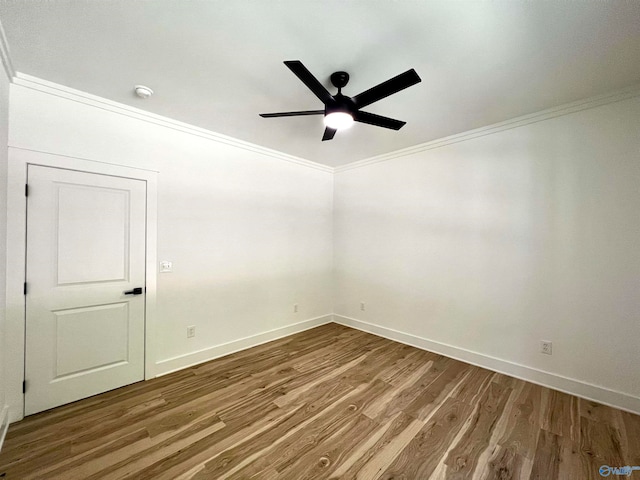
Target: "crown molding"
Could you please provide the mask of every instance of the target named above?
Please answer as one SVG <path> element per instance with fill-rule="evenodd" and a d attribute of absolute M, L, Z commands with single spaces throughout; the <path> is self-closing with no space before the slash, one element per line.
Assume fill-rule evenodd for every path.
<path fill-rule="evenodd" d="M 333 174 L 334 168 L 297 157 L 218 133 L 146 111 L 49 81 L 19 72 L 16 72 L 13 78 L 13 84 L 94 107 L 185 133 L 259 154 Z"/>
<path fill-rule="evenodd" d="M 627 99 L 640 96 L 640 83 L 627 88 L 577 101 L 530 114 L 513 118 L 509 120 L 438 139 L 410 147 L 346 164 L 334 168 L 334 174 L 382 162 L 388 161 L 429 150 L 438 148 L 457 143 L 539 122 L 584 110 L 621 101 Z"/>
<path fill-rule="evenodd" d="M 0 57 L 2 65 L 10 82 L 14 79 L 16 73 L 14 69 L 12 64 L 11 57 L 8 44 L 2 23 L 0 21 Z"/>
<path fill-rule="evenodd" d="M 329 173 L 339 173 L 399 158 L 516 128 L 635 97 L 640 96 L 640 83 L 624 89 L 584 99 L 523 116 L 423 143 L 402 149 L 335 167 L 328 166 L 221 134 L 107 99 L 23 73 L 13 71 L 2 29 L 0 24 L 0 51 L 4 68 L 8 76 L 12 71 L 10 79 L 14 84 L 137 119 L 256 153 Z"/>

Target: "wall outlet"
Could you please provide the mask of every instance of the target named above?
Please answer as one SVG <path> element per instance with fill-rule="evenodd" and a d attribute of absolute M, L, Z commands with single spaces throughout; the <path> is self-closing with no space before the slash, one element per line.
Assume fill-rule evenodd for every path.
<path fill-rule="evenodd" d="M 172 262 L 170 261 L 161 261 L 160 264 L 160 273 L 167 273 L 172 272 Z"/>
<path fill-rule="evenodd" d="M 361 311 L 365 311 L 365 302 L 360 302 L 360 309 Z"/>
<path fill-rule="evenodd" d="M 294 304 L 293 307 L 293 311 L 294 313 L 298 313 L 298 304 Z"/>
<path fill-rule="evenodd" d="M 188 326 L 187 329 L 187 338 L 191 338 L 195 337 L 195 331 L 196 327 L 194 326 Z"/>
<path fill-rule="evenodd" d="M 552 342 L 550 341 L 546 341 L 542 340 L 544 341 L 540 341 L 540 352 L 544 354 L 551 355 L 552 355 Z"/>

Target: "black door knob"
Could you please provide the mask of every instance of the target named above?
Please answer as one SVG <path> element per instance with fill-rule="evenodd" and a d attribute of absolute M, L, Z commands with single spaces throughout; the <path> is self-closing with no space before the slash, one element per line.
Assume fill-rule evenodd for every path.
<path fill-rule="evenodd" d="M 126 295 L 139 295 L 143 293 L 143 288 L 139 287 L 137 287 L 132 290 L 123 292 Z"/>

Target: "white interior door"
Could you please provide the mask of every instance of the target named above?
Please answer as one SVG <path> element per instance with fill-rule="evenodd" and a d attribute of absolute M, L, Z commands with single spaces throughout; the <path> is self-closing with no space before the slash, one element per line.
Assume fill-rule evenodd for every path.
<path fill-rule="evenodd" d="M 26 297 L 25 414 L 31 414 L 135 382 L 144 379 L 145 248 L 146 182 L 139 180 L 33 165 L 28 165 L 27 227 L 27 293 Z M 141 294 L 130 293 L 136 288 L 141 289 Z"/>

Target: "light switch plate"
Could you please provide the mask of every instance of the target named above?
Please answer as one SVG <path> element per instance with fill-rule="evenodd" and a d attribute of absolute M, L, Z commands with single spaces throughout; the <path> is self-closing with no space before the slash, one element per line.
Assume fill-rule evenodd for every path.
<path fill-rule="evenodd" d="M 160 273 L 165 273 L 172 272 L 172 262 L 170 261 L 161 261 L 160 264 Z"/>

